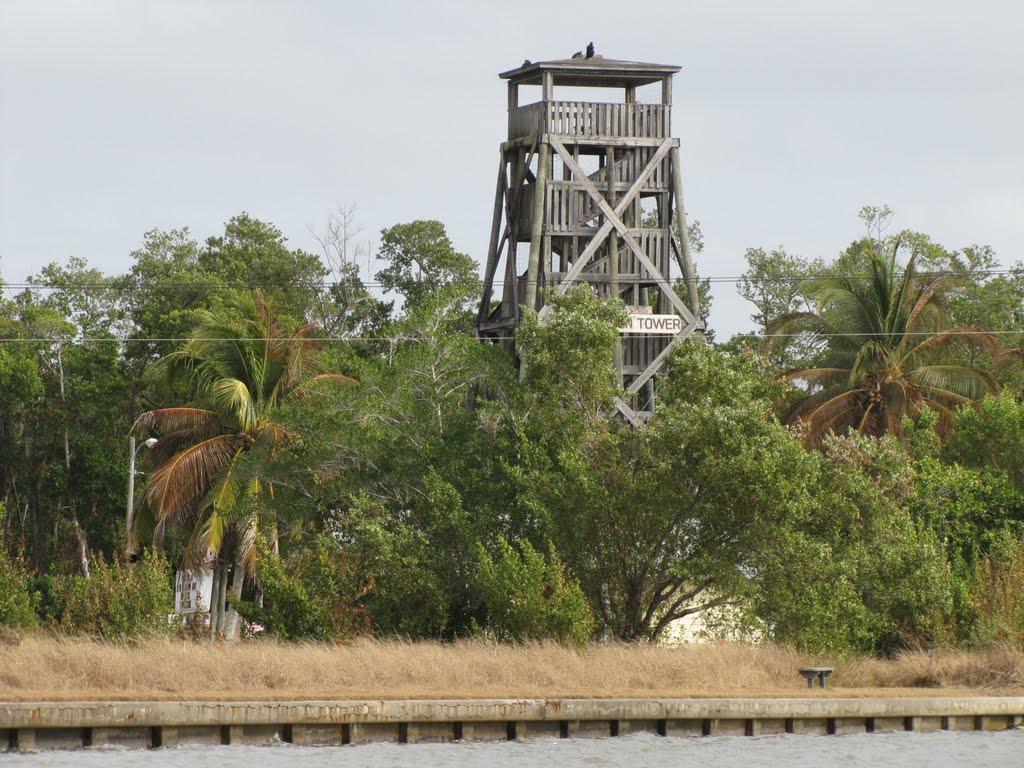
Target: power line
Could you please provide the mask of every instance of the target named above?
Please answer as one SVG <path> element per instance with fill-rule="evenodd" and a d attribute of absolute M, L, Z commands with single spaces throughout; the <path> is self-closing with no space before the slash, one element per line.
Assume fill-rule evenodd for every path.
<path fill-rule="evenodd" d="M 29 290 L 52 291 L 79 290 L 88 291 L 95 290 L 114 291 L 124 294 L 146 291 L 173 289 L 209 290 L 218 288 L 252 290 L 267 287 L 265 285 L 242 282 L 210 281 L 198 282 L 161 282 L 150 285 L 120 285 L 114 280 L 106 282 L 92 282 L 57 285 L 27 282 L 13 283 L 0 283 L 0 287 L 9 290 Z M 679 276 L 671 279 L 677 282 L 735 283 L 744 280 L 755 284 L 778 282 L 801 282 L 822 279 L 853 280 L 868 279 L 873 276 L 869 273 L 854 273 L 840 274 L 828 272 L 800 273 L 771 276 L 725 275 L 699 276 L 689 279 Z M 921 278 L 948 277 L 977 277 L 1024 276 L 1024 268 L 1007 268 L 928 272 L 916 272 Z M 321 281 L 292 284 L 289 289 L 305 289 L 345 287 L 350 284 L 339 281 Z M 617 282 L 626 285 L 653 282 L 653 278 L 619 278 Z M 365 281 L 351 287 L 384 288 L 384 283 L 377 281 Z M 491 282 L 491 286 L 503 286 L 506 280 L 496 279 Z M 442 286 L 455 284 L 449 280 L 438 284 Z M 902 276 L 906 272 L 893 272 L 894 277 Z M 483 287 L 483 280 L 476 280 L 476 285 Z"/>
<path fill-rule="evenodd" d="M 397 337 L 375 336 L 331 336 L 309 339 L 249 337 L 234 337 L 194 339 L 190 337 L 165 337 L 159 338 L 137 337 L 22 337 L 0 338 L 0 343 L 53 343 L 68 344 L 91 343 L 184 343 L 196 340 L 207 342 L 253 342 L 313 344 L 321 342 L 419 342 L 431 340 L 435 337 L 406 335 Z M 934 336 L 940 334 L 961 337 L 996 335 L 1021 335 L 1024 330 L 963 330 L 934 332 L 926 331 L 896 333 L 878 332 L 859 333 L 849 332 L 816 333 L 812 332 L 778 333 L 767 334 L 756 332 L 741 335 L 755 336 L 762 339 L 810 337 L 817 338 L 877 338 L 899 336 Z M 630 337 L 670 337 L 666 334 L 640 333 L 629 333 Z M 490 341 L 515 340 L 515 336 L 488 336 L 481 340 Z"/>

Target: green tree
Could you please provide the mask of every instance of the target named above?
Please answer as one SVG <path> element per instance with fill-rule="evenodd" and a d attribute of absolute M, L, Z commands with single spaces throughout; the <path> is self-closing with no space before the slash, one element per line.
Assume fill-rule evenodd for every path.
<path fill-rule="evenodd" d="M 142 246 L 131 254 L 133 265 L 128 273 L 111 282 L 118 294 L 126 297 L 123 310 L 133 341 L 125 350 L 125 361 L 131 373 L 132 388 L 128 406 L 133 419 L 140 409 L 135 405 L 140 398 L 151 400 L 168 396 L 157 392 L 163 383 L 150 375 L 151 365 L 172 351 L 191 333 L 198 310 L 221 311 L 240 293 L 260 291 L 276 306 L 278 312 L 297 321 L 334 319 L 337 310 L 323 282 L 328 272 L 317 256 L 288 248 L 284 235 L 274 226 L 244 213 L 231 218 L 225 225 L 223 234 L 198 243 L 187 228 L 146 232 Z"/>
<path fill-rule="evenodd" d="M 935 537 L 942 546 L 948 568 L 944 578 L 952 597 L 952 627 L 959 641 L 969 642 L 978 636 L 980 627 L 976 591 L 983 587 L 981 575 L 994 564 L 998 569 L 1013 551 L 1005 546 L 1024 534 L 1024 496 L 1009 483 L 1004 472 L 994 468 L 975 468 L 941 462 L 932 457 L 925 457 L 914 464 L 915 493 L 908 503 L 910 511 Z"/>
<path fill-rule="evenodd" d="M 825 439 L 822 453 L 810 453 L 805 475 L 813 496 L 785 526 L 778 528 L 772 545 L 761 549 L 752 570 L 757 586 L 752 606 L 764 632 L 774 640 L 817 653 L 890 653 L 902 648 L 932 645 L 943 640 L 954 602 L 941 547 L 934 533 L 916 519 L 907 506 L 914 492 L 912 467 L 901 446 L 892 438 L 881 439 L 852 435 Z"/>
<path fill-rule="evenodd" d="M 374 586 L 365 601 L 375 630 L 383 634 L 411 637 L 451 638 L 470 629 L 465 615 L 466 589 L 475 563 L 462 554 L 469 540 L 467 516 L 450 484 L 443 484 L 435 475 L 434 487 L 425 491 L 430 497 L 403 514 L 392 505 L 363 494 L 354 498 L 339 525 L 341 538 L 350 545 L 352 555 L 360 557 L 366 577 Z"/>
<path fill-rule="evenodd" d="M 364 601 L 377 633 L 448 638 L 465 634 L 485 619 L 473 578 L 478 569 L 477 542 L 492 544 L 498 534 L 515 539 L 529 526 L 516 504 L 515 487 L 507 463 L 515 442 L 508 424 L 520 416 L 510 358 L 501 348 L 481 344 L 464 330 L 462 305 L 456 296 L 440 290 L 399 319 L 380 339 L 381 355 L 355 361 L 360 387 L 326 389 L 309 407 L 297 402 L 281 413 L 282 424 L 299 437 L 277 452 L 264 474 L 275 479 L 275 506 L 286 510 L 281 530 L 294 541 L 329 530 L 352 557 L 358 557 L 367 580 L 375 585 Z"/>
<path fill-rule="evenodd" d="M 4 335 L 19 339 L 2 367 L 6 384 L 0 384 L 16 399 L 6 410 L 5 428 L 12 439 L 10 461 L 5 479 L 7 498 L 22 511 L 18 535 L 20 552 L 31 550 L 31 565 L 36 574 L 73 567 L 85 577 L 90 573 L 90 550 L 113 551 L 117 530 L 112 512 L 122 507 L 125 472 L 124 448 L 120 436 L 127 430 L 128 418 L 124 405 L 128 382 L 115 333 L 120 328 L 121 304 L 111 290 L 107 278 L 81 260 L 72 258 L 65 265 L 51 264 L 29 279 L 30 286 L 6 306 L 1 323 Z"/>
<path fill-rule="evenodd" d="M 769 357 L 780 371 L 794 367 L 797 361 L 806 357 L 810 351 L 798 335 L 791 338 L 767 339 L 766 335 L 779 318 L 811 310 L 812 304 L 806 293 L 806 287 L 812 275 L 823 268 L 820 262 L 810 262 L 804 258 L 787 253 L 783 246 L 774 249 L 748 248 L 745 254 L 747 268 L 737 283 L 737 292 L 745 299 L 753 304 L 756 311 L 751 317 L 759 329 L 763 342 L 749 338 L 750 343 L 763 354 L 770 351 Z"/>
<path fill-rule="evenodd" d="M 763 334 L 779 318 L 811 307 L 810 301 L 804 293 L 804 285 L 817 266 L 800 257 L 789 254 L 780 246 L 769 251 L 762 248 L 748 248 L 744 257 L 748 267 L 737 283 L 737 291 L 743 298 L 752 303 L 757 311 L 751 317 Z"/>
<path fill-rule="evenodd" d="M 387 292 L 394 292 L 401 296 L 406 314 L 420 307 L 433 294 L 442 289 L 449 291 L 460 297 L 461 302 L 467 305 L 476 295 L 479 283 L 478 266 L 472 258 L 455 250 L 441 222 L 434 220 L 420 220 L 396 225 L 382 231 L 377 257 L 388 265 L 375 275 Z"/>
<path fill-rule="evenodd" d="M 542 324 L 536 312 L 526 311 L 516 335 L 517 352 L 520 358 L 523 382 L 549 417 L 561 421 L 581 419 L 590 424 L 602 422 L 614 405 L 614 398 L 618 393 L 615 372 L 612 366 L 614 349 L 619 340 L 619 330 L 628 319 L 622 300 L 600 301 L 587 286 L 574 286 L 563 294 L 552 297 L 548 305 L 550 313 Z"/>
<path fill-rule="evenodd" d="M 289 249 L 281 231 L 272 224 L 258 220 L 245 212 L 233 217 L 225 224 L 224 236 L 209 237 L 198 257 L 198 267 L 211 277 L 223 295 L 229 296 L 235 292 L 261 292 L 271 301 L 280 315 L 301 322 L 311 320 L 319 297 L 324 291 L 324 279 L 329 272 L 317 256 L 298 249 Z"/>
<path fill-rule="evenodd" d="M 974 622 L 972 641 L 980 646 L 1009 645 L 1019 648 L 1024 644 L 1024 537 L 1007 535 L 1003 537 L 995 548 L 980 560 L 976 569 L 971 592 Z"/>
<path fill-rule="evenodd" d="M 803 478 L 808 457 L 801 447 L 771 415 L 771 401 L 763 394 L 771 389 L 771 382 L 703 344 L 683 343 L 670 359 L 670 375 L 662 387 L 659 410 L 647 426 L 638 430 L 619 428 L 614 421 L 594 422 L 567 438 L 542 438 L 520 450 L 525 463 L 524 500 L 545 523 L 545 532 L 588 597 L 601 627 L 619 639 L 658 639 L 671 622 L 700 611 L 742 600 L 750 588 L 747 572 L 757 552 L 772 541 L 772 531 L 807 502 Z M 534 429 L 543 436 L 543 424 Z"/>
<path fill-rule="evenodd" d="M 1024 493 L 1024 404 L 1007 391 L 998 395 L 985 397 L 975 408 L 964 408 L 958 411 L 952 436 L 945 446 L 945 457 L 947 461 L 954 461 L 968 467 L 991 471 L 1001 471 L 1018 492 Z"/>
<path fill-rule="evenodd" d="M 784 372 L 787 379 L 807 385 L 806 395 L 789 414 L 789 422 L 799 424 L 809 444 L 817 444 L 829 432 L 841 433 L 849 429 L 876 436 L 899 430 L 904 416 L 915 416 L 926 406 L 939 413 L 939 427 L 949 428 L 956 407 L 976 400 L 997 387 L 993 379 L 981 369 L 950 360 L 972 346 L 996 351 L 999 341 L 981 328 L 948 328 L 943 291 L 949 275 L 917 275 L 915 250 L 903 268 L 898 261 L 901 243 L 897 238 L 886 255 L 877 251 L 877 243 L 865 239 L 851 250 L 866 277 L 853 273 L 816 280 L 806 290 L 816 304 L 816 311 L 795 313 L 779 318 L 770 330 L 777 334 L 808 333 L 822 345 L 823 351 L 815 364 Z"/>
<path fill-rule="evenodd" d="M 133 263 L 128 273 L 116 279 L 115 288 L 129 298 L 124 310 L 133 335 L 139 340 L 125 349 L 126 358 L 140 389 L 145 383 L 143 379 L 149 366 L 158 358 L 172 351 L 177 345 L 176 339 L 186 338 L 194 324 L 193 312 L 201 308 L 209 308 L 222 289 L 214 285 L 216 278 L 205 272 L 199 261 L 201 247 L 186 228 L 166 231 L 154 230 L 145 233 L 142 247 L 130 253 Z"/>
<path fill-rule="evenodd" d="M 1003 270 L 992 248 L 984 245 L 973 245 L 964 248 L 951 259 L 953 266 L 959 268 L 969 277 L 951 291 L 949 302 L 951 320 L 955 325 L 984 327 L 1003 333 L 1004 346 L 1019 347 L 1021 334 L 1024 330 L 1024 266 L 1019 262 L 1008 270 Z"/>

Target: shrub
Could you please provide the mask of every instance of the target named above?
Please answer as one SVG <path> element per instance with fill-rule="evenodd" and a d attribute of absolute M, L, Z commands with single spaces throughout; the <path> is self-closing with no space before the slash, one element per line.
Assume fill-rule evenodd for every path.
<path fill-rule="evenodd" d="M 989 555 L 981 558 L 976 566 L 972 594 L 975 613 L 974 641 L 979 645 L 986 646 L 1006 643 L 1018 648 L 1024 646 L 1024 540 L 1007 535 L 993 547 Z"/>
<path fill-rule="evenodd" d="M 0 553 L 0 627 L 4 627 L 19 630 L 33 628 L 37 622 L 28 586 L 28 577 L 19 564 L 10 560 L 4 553 Z"/>
<path fill-rule="evenodd" d="M 170 631 L 168 616 L 173 612 L 174 600 L 170 568 L 162 554 L 148 552 L 134 564 L 126 565 L 116 561 L 108 564 L 102 557 L 97 557 L 90 577 L 70 576 L 55 580 L 57 596 L 62 604 L 59 627 L 69 634 L 85 634 L 107 639 L 118 639 L 164 633 Z"/>
<path fill-rule="evenodd" d="M 547 559 L 525 541 L 520 544 L 518 552 L 502 537 L 497 560 L 493 559 L 483 546 L 479 547 L 480 570 L 475 582 L 483 595 L 489 618 L 489 627 L 499 640 L 554 640 L 560 643 L 582 645 L 591 637 L 595 623 L 593 614 L 578 582 L 569 578 L 553 546 Z"/>
<path fill-rule="evenodd" d="M 360 602 L 373 586 L 362 581 L 358 559 L 343 551 L 333 539 L 321 536 L 317 538 L 313 547 L 287 562 L 270 554 L 264 542 L 260 542 L 256 571 L 263 594 L 262 605 L 249 601 L 236 601 L 237 610 L 247 622 L 261 625 L 268 633 L 285 640 L 342 640 L 366 632 L 369 625 L 369 614 Z"/>
<path fill-rule="evenodd" d="M 907 504 L 914 490 L 910 461 L 894 438 L 879 439 L 852 435 L 826 438 L 813 477 L 814 503 L 788 526 L 779 528 L 775 544 L 764 552 L 758 565 L 755 609 L 759 618 L 764 621 L 771 639 L 809 652 L 834 654 L 865 653 L 891 654 L 907 648 L 936 646 L 946 640 L 953 601 L 951 582 L 937 534 L 915 519 Z"/>
<path fill-rule="evenodd" d="M 0 627 L 18 630 L 31 628 L 37 623 L 30 592 L 28 576 L 18 562 L 11 559 L 4 548 L 0 544 Z M 4 514 L 4 505 L 0 502 L 0 525 L 2 525 Z"/>

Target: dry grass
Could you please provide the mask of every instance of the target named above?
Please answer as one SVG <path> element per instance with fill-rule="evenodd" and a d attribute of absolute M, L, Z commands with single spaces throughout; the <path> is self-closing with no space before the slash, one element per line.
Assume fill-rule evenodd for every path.
<path fill-rule="evenodd" d="M 938 651 L 930 664 L 926 654 L 909 654 L 895 661 L 855 660 L 835 663 L 834 688 L 809 692 L 795 670 L 819 661 L 782 648 L 724 644 L 665 647 L 611 645 L 572 650 L 552 645 L 506 646 L 477 640 L 448 644 L 368 640 L 347 646 L 293 645 L 262 641 L 231 645 L 152 640 L 129 644 L 100 643 L 92 640 L 30 636 L 15 644 L 0 645 L 0 700 L 220 699 L 268 700 L 297 699 L 546 697 L 669 697 L 842 695 L 847 696 L 964 694 L 965 688 L 988 694 L 1024 692 L 1024 654 L 1005 650 L 974 654 Z"/>
<path fill-rule="evenodd" d="M 1024 653 L 1010 648 L 998 647 L 982 651 L 935 650 L 933 657 L 924 652 L 905 653 L 890 661 L 867 658 L 849 660 L 836 670 L 836 681 L 839 685 L 869 687 L 944 688 L 952 686 L 979 689 L 1024 690 Z"/>

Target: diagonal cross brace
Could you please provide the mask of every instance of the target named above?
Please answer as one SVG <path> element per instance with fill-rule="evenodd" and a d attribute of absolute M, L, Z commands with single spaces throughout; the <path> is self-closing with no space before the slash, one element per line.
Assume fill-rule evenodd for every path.
<path fill-rule="evenodd" d="M 627 390 L 628 394 L 636 394 L 645 383 L 656 373 L 665 359 L 676 345 L 679 342 L 693 334 L 697 326 L 684 326 L 681 332 L 672 338 L 666 346 L 654 359 L 643 372 L 638 375 L 631 383 Z"/>
<path fill-rule="evenodd" d="M 563 279 L 560 291 L 564 291 L 570 282 L 576 279 L 613 228 L 617 231 L 624 243 L 653 277 L 669 300 L 689 326 L 697 326 L 697 321 L 690 309 L 677 295 L 668 281 L 630 234 L 629 230 L 621 220 L 621 214 L 636 195 L 664 157 L 672 149 L 673 139 L 663 141 L 639 177 L 614 210 L 558 138 L 550 137 L 549 142 L 584 189 L 599 207 L 607 218 L 586 248 Z"/>
<path fill-rule="evenodd" d="M 606 215 L 606 220 L 597 231 L 586 248 L 563 279 L 562 286 L 566 286 L 578 277 L 612 229 L 616 220 L 621 225 L 620 217 L 656 169 L 658 164 L 671 149 L 672 139 L 666 139 L 659 147 L 638 178 L 627 192 L 618 202 L 610 217 Z M 589 179 L 586 174 L 559 140 L 552 137 L 550 143 L 576 177 L 580 179 L 586 190 L 599 204 L 604 204 L 604 208 L 609 208 L 604 198 Z M 565 287 L 561 287 L 560 291 L 564 292 Z"/>

